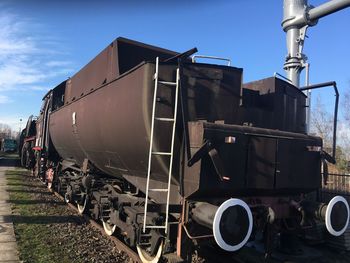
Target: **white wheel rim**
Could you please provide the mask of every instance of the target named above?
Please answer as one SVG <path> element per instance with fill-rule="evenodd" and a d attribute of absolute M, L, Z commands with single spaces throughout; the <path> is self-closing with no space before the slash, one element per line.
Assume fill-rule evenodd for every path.
<path fill-rule="evenodd" d="M 67 194 L 65 194 L 64 199 L 66 203 L 70 203 L 70 200 L 67 196 Z"/>
<path fill-rule="evenodd" d="M 145 253 L 147 253 L 141 247 L 137 245 L 137 251 L 140 258 L 143 263 L 158 263 L 162 255 L 163 245 L 163 241 L 162 241 L 159 246 L 157 252 L 155 256 L 153 257 L 147 255 L 146 257 Z"/>
<path fill-rule="evenodd" d="M 85 197 L 83 205 L 81 205 L 78 203 L 77 202 L 77 206 L 79 214 L 83 214 L 85 211 L 87 203 L 87 198 Z"/>
<path fill-rule="evenodd" d="M 103 227 L 107 235 L 112 236 L 114 233 L 116 229 L 116 225 L 110 224 L 106 222 L 102 221 L 103 225 Z"/>
<path fill-rule="evenodd" d="M 251 211 L 249 207 L 243 200 L 239 199 L 232 198 L 225 201 L 218 209 L 215 215 L 213 223 L 213 230 L 214 238 L 217 244 L 224 250 L 232 252 L 238 250 L 244 246 L 248 240 L 251 234 L 252 230 L 253 223 L 253 219 Z M 220 229 L 220 223 L 223 212 L 232 206 L 240 206 L 244 208 L 247 213 L 248 217 L 249 224 L 247 233 L 244 239 L 239 244 L 235 245 L 230 245 L 226 243 L 221 234 Z"/>
<path fill-rule="evenodd" d="M 349 223 L 349 206 L 345 198 L 341 196 L 336 196 L 331 199 L 327 206 L 325 220 L 326 227 L 328 231 L 328 232 L 334 236 L 339 236 L 343 234 L 347 228 Z M 347 211 L 347 218 L 345 226 L 344 226 L 341 230 L 337 231 L 333 228 L 331 220 L 331 213 L 334 205 L 339 202 L 343 202 L 346 207 Z"/>

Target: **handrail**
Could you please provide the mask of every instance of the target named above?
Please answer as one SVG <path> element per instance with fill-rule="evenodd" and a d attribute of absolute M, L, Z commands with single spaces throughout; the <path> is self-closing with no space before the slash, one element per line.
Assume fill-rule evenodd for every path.
<path fill-rule="evenodd" d="M 332 156 L 335 161 L 336 149 L 336 141 L 337 121 L 338 110 L 339 98 L 339 93 L 337 87 L 337 85 L 335 81 L 330 81 L 332 82 L 328 82 L 311 85 L 300 88 L 301 91 L 307 90 L 311 90 L 321 88 L 333 86 L 333 88 L 335 92 L 336 99 L 335 100 L 334 116 L 333 125 L 333 137 Z"/>
<path fill-rule="evenodd" d="M 274 77 L 278 77 L 277 76 L 284 79 L 285 80 L 292 84 L 294 84 L 291 82 L 293 81 L 288 78 L 277 72 L 274 72 Z"/>
<path fill-rule="evenodd" d="M 227 61 L 227 66 L 231 66 L 231 59 L 219 57 L 213 56 L 199 55 L 196 55 L 192 56 L 192 63 L 195 63 L 196 62 L 196 58 L 205 58 L 209 59 L 218 60 Z"/>

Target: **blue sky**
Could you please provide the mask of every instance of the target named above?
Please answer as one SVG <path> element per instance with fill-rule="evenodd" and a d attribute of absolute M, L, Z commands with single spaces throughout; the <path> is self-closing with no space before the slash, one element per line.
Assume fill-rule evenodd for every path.
<path fill-rule="evenodd" d="M 281 27 L 283 0 L 237 0 L 233 1 L 185 0 L 170 1 L 152 0 L 145 1 L 139 0 L 122 1 L 92 0 L 79 1 L 1 0 L 0 5 L 0 123 L 6 123 L 18 130 L 22 118 L 22 128 L 29 114 L 38 114 L 42 97 L 48 90 L 75 73 L 115 38 L 122 36 L 177 51 L 185 51 L 195 46 L 199 49 L 199 54 L 213 55 L 231 58 L 234 66 L 244 68 L 244 82 L 271 76 L 276 71 L 284 74 L 283 65 L 286 53 L 285 34 Z M 336 80 L 341 94 L 350 88 L 350 73 L 349 69 L 350 53 L 350 8 L 319 20 L 318 26 L 309 29 L 304 51 L 311 64 L 310 83 L 315 83 Z M 328 92 L 322 97 L 325 103 L 333 103 L 333 92 Z M 316 6 L 326 1 L 314 0 L 308 2 Z"/>

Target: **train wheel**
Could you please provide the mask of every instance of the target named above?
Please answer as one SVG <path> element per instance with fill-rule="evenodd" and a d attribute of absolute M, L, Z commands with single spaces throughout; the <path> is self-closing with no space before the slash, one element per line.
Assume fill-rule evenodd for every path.
<path fill-rule="evenodd" d="M 64 196 L 64 200 L 67 204 L 71 202 L 71 196 L 67 193 L 65 193 Z"/>
<path fill-rule="evenodd" d="M 82 203 L 77 202 L 77 207 L 79 214 L 84 214 L 86 212 L 89 205 L 89 200 L 87 199 L 89 199 L 87 195 L 85 193 L 83 202 L 80 202 Z"/>
<path fill-rule="evenodd" d="M 163 241 L 161 241 L 159 245 L 158 249 L 155 255 L 153 256 L 152 256 L 140 246 L 138 244 L 137 247 L 137 251 L 140 258 L 143 263 L 158 263 L 160 260 L 162 256 L 163 248 Z"/>
<path fill-rule="evenodd" d="M 109 222 L 102 221 L 103 226 L 104 230 L 107 235 L 112 236 L 114 233 L 116 229 L 116 225 L 108 223 Z"/>

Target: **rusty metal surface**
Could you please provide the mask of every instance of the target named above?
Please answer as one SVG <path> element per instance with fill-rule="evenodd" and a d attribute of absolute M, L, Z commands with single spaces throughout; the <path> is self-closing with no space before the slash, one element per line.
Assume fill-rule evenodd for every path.
<path fill-rule="evenodd" d="M 155 71 L 155 64 L 146 62 L 137 66 L 113 81 L 88 92 L 81 97 L 67 104 L 53 112 L 50 117 L 50 133 L 53 144 L 58 152 L 64 159 L 73 160 L 80 166 L 86 158 L 103 172 L 118 177 L 122 176 L 139 188 L 144 191 L 147 166 L 153 92 L 154 86 L 153 75 Z M 194 120 L 202 119 L 211 120 L 218 119 L 231 122 L 233 114 L 239 103 L 239 99 L 242 69 L 204 64 L 190 64 L 185 67 L 185 82 L 188 87 L 188 104 L 191 109 L 189 117 Z M 162 117 L 169 117 L 173 115 L 174 88 L 164 86 L 160 88 L 158 100 L 160 104 L 155 116 Z M 167 181 L 167 167 L 168 157 L 156 156 L 152 171 L 154 179 L 151 183 L 153 188 L 165 188 Z M 169 151 L 168 147 L 171 133 L 171 126 L 157 123 L 155 127 L 155 151 Z M 176 63 L 160 63 L 160 80 L 172 81 L 175 77 Z M 173 186 L 172 199 L 174 203 L 179 200 L 178 177 L 180 166 L 175 164 L 172 182 Z M 180 152 L 182 140 L 182 130 L 179 126 L 175 142 L 175 152 L 174 163 L 180 163 Z M 160 193 L 152 193 L 154 199 L 164 199 L 164 195 Z"/>
<path fill-rule="evenodd" d="M 100 86 L 110 82 L 144 61 L 151 60 L 158 56 L 162 59 L 166 59 L 177 54 L 176 52 L 164 49 L 119 37 L 116 39 L 93 59 L 78 72 L 68 80 L 64 98 L 64 103 L 66 104 L 78 99 L 91 91 L 100 87 Z"/>
<path fill-rule="evenodd" d="M 243 122 L 249 123 L 256 127 L 259 127 L 294 132 L 305 133 L 306 129 L 306 114 L 305 110 L 306 100 L 306 96 L 298 88 L 283 80 L 273 77 L 264 79 L 243 84 Z"/>
<path fill-rule="evenodd" d="M 274 194 L 291 191 L 307 191 L 318 188 L 320 181 L 320 159 L 312 152 L 305 153 L 306 144 L 321 146 L 321 141 L 317 138 L 306 136 L 301 133 L 305 130 L 305 95 L 292 85 L 277 78 L 270 78 L 241 86 L 242 78 L 242 69 L 217 65 L 184 63 L 182 80 L 185 109 L 189 121 L 198 122 L 199 126 L 191 131 L 190 142 L 193 155 L 205 140 L 214 140 L 217 144 L 216 148 L 191 167 L 185 169 L 184 187 L 188 195 L 198 190 L 203 194 L 211 194 L 216 190 L 218 195 L 247 194 L 258 189 L 265 193 L 277 190 Z M 60 155 L 67 160 L 74 160 L 80 167 L 86 158 L 99 169 L 109 175 L 125 178 L 141 190 L 145 190 L 149 142 L 155 66 L 153 62 L 144 62 L 139 64 L 141 60 L 153 59 L 157 55 L 166 56 L 174 55 L 169 51 L 123 39 L 118 39 L 89 64 L 74 76 L 66 85 L 66 104 L 52 113 L 50 117 L 50 133 L 52 141 Z M 175 143 L 174 171 L 172 181 L 172 202 L 179 202 L 180 173 L 183 144 L 183 127 L 179 123 Z M 152 187 L 159 188 L 166 186 L 167 178 L 168 157 L 156 156 L 152 170 Z M 157 117 L 169 117 L 173 115 L 174 91 L 169 87 L 162 87 L 159 92 Z M 155 150 L 164 152 L 169 151 L 164 145 L 169 145 L 171 125 L 167 126 L 155 124 Z M 160 80 L 173 81 L 177 64 L 162 62 L 160 66 Z M 69 101 L 67 91 L 71 97 L 75 88 L 79 97 Z M 152 193 L 155 200 L 161 200 L 165 197 L 158 193 Z M 230 143 L 225 143 L 227 136 L 237 138 Z M 113 70 L 120 70 L 113 77 L 107 78 Z M 111 71 L 111 63 L 118 63 L 118 66 Z M 216 121 L 223 124 L 209 124 Z M 92 77 L 91 72 L 95 72 L 96 76 Z M 203 125 L 199 121 L 209 122 Z M 248 124 L 254 127 L 242 126 Z M 270 128 L 260 129 L 255 127 Z M 111 81 L 118 74 L 117 78 Z"/>
<path fill-rule="evenodd" d="M 231 125 L 200 122 L 192 122 L 190 126 L 191 150 L 197 152 L 201 143 L 210 140 L 212 148 L 216 150 L 219 158 L 213 159 L 207 154 L 191 167 L 185 167 L 184 183 L 185 195 L 195 198 L 206 196 L 261 196 L 306 193 L 320 188 L 321 179 L 320 168 L 321 164 L 319 151 L 309 151 L 307 147 L 311 146 L 320 149 L 323 141 L 318 137 L 295 133 L 245 126 Z M 226 180 L 221 179 L 214 167 L 217 160 L 221 161 L 226 176 Z M 234 143 L 224 142 L 227 135 L 236 138 Z"/>
<path fill-rule="evenodd" d="M 139 66 L 131 72 L 108 84 L 87 94 L 79 99 L 52 113 L 50 117 L 50 134 L 57 151 L 64 159 L 74 160 L 80 167 L 86 157 L 98 168 L 107 174 L 119 177 L 123 176 L 142 190 L 145 188 L 144 178 L 146 178 L 151 117 L 151 112 L 154 82 L 152 78 L 155 64 L 147 63 Z M 166 185 L 167 176 L 166 163 L 168 159 L 158 157 L 154 169 L 155 187 Z M 156 143 L 161 147 L 167 139 L 166 135 L 171 134 L 170 127 L 163 127 L 162 132 L 164 133 Z M 161 114 L 169 114 L 172 110 L 171 105 L 163 104 Z M 174 65 L 166 68 L 167 74 L 172 74 L 175 69 Z M 172 92 L 164 90 L 164 98 L 171 98 Z M 154 193 L 161 196 L 153 198 L 160 199 L 165 197 L 160 193 Z M 179 194 L 173 194 L 173 200 L 177 200 Z M 173 191 L 178 193 L 177 187 L 172 187 Z M 176 178 L 173 183 L 176 184 Z"/>
<path fill-rule="evenodd" d="M 114 41 L 85 66 L 77 73 L 67 81 L 67 86 L 65 94 L 65 103 L 73 101 L 79 98 L 89 91 L 109 82 L 117 77 L 119 74 L 117 66 L 116 41 Z"/>

